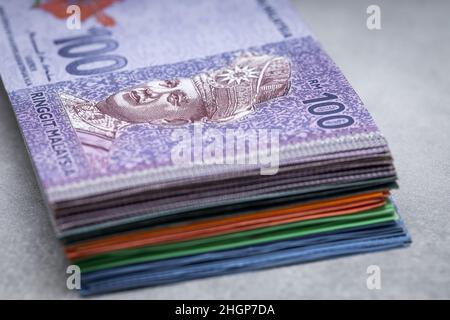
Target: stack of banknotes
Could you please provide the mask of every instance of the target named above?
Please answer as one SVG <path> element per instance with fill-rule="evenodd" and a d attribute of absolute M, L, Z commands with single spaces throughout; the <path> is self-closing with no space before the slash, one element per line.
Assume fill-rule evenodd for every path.
<path fill-rule="evenodd" d="M 286 265 L 339 256 L 407 246 L 411 241 L 390 195 L 397 178 L 388 146 L 369 113 L 346 79 L 301 20 L 289 2 L 276 0 L 114 1 L 28 1 L 7 1 L 0 5 L 0 73 L 25 141 L 58 236 L 61 240 L 68 260 L 81 268 L 81 293 L 87 295 Z"/>

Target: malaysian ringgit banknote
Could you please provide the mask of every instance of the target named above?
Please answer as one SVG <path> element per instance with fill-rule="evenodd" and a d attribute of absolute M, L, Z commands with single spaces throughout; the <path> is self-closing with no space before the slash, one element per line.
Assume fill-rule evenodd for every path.
<path fill-rule="evenodd" d="M 205 161 L 202 166 L 191 165 L 190 161 L 174 161 L 173 154 L 184 134 L 193 137 L 188 146 L 195 145 L 196 134 L 216 133 L 225 136 L 228 131 L 271 129 L 277 130 L 277 147 L 280 166 L 301 163 L 300 159 L 333 159 L 339 153 L 352 155 L 355 150 L 386 150 L 386 143 L 368 112 L 345 78 L 308 29 L 297 16 L 296 11 L 288 1 L 253 0 L 139 1 L 113 1 L 79 2 L 80 22 L 75 28 L 67 9 L 72 2 L 62 0 L 34 1 L 0 1 L 0 73 L 30 154 L 44 194 L 51 208 L 55 204 L 135 188 L 159 188 L 170 183 L 199 176 L 229 175 L 236 174 L 236 167 Z M 214 153 L 225 151 L 225 147 L 215 142 Z"/>

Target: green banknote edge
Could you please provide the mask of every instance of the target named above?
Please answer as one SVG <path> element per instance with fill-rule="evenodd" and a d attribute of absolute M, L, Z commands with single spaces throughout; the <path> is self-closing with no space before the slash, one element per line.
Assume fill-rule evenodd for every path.
<path fill-rule="evenodd" d="M 274 226 L 227 234 L 211 237 L 173 243 L 158 245 L 144 246 L 139 248 L 125 249 L 110 252 L 79 260 L 75 262 L 83 272 L 89 272 L 132 264 L 147 262 L 209 252 L 213 251 L 234 249 L 244 246 L 261 244 L 268 242 L 277 241 L 325 232 L 335 231 L 347 228 L 359 227 L 368 225 L 397 220 L 398 216 L 392 203 L 388 202 L 382 207 L 355 214 L 302 221 Z"/>

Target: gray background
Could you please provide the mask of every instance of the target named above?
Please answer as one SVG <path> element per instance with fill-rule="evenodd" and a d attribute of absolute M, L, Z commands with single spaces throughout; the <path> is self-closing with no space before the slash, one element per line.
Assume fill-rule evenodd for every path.
<path fill-rule="evenodd" d="M 390 144 L 400 179 L 400 188 L 393 193 L 413 239 L 413 245 L 406 249 L 348 257 L 251 273 L 213 278 L 101 296 L 98 298 L 132 298 L 159 299 L 186 298 L 221 299 L 378 298 L 450 298 L 450 238 L 449 234 L 450 186 L 450 2 L 430 1 L 330 1 L 305 0 L 294 2 L 302 17 L 321 41 L 327 51 L 340 67 L 363 100 Z M 5 93 L 1 92 L 0 101 L 0 298 L 48 298 L 67 299 L 78 298 L 77 294 L 65 288 L 65 262 L 61 248 L 55 237 L 41 198 L 25 147 Z M 366 7 L 374 3 L 381 7 L 382 30 L 369 31 L 366 27 Z M 367 290 L 366 285 L 366 268 L 373 264 L 381 266 L 382 290 Z"/>

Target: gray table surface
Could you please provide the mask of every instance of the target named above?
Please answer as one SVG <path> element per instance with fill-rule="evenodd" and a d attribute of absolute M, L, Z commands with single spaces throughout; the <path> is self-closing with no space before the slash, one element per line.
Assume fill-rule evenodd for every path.
<path fill-rule="evenodd" d="M 438 1 L 365 1 L 331 1 L 304 0 L 294 2 L 302 17 L 321 41 L 327 51 L 340 67 L 363 100 L 390 144 L 400 179 L 400 189 L 393 192 L 413 239 L 413 245 L 406 249 L 348 257 L 256 272 L 212 278 L 100 296 L 99 298 L 142 299 L 252 299 L 381 298 L 450 298 L 450 221 L 450 38 L 450 2 Z M 56 239 L 42 201 L 26 150 L 6 95 L 2 91 L 0 99 L 0 256 L 0 298 L 45 298 L 68 299 L 78 298 L 77 292 L 66 290 L 66 264 L 61 247 Z M 382 30 L 369 31 L 366 27 L 366 7 L 375 3 L 381 7 Z M 366 270 L 369 265 L 377 265 L 381 268 L 382 290 L 369 290 L 366 286 Z"/>

